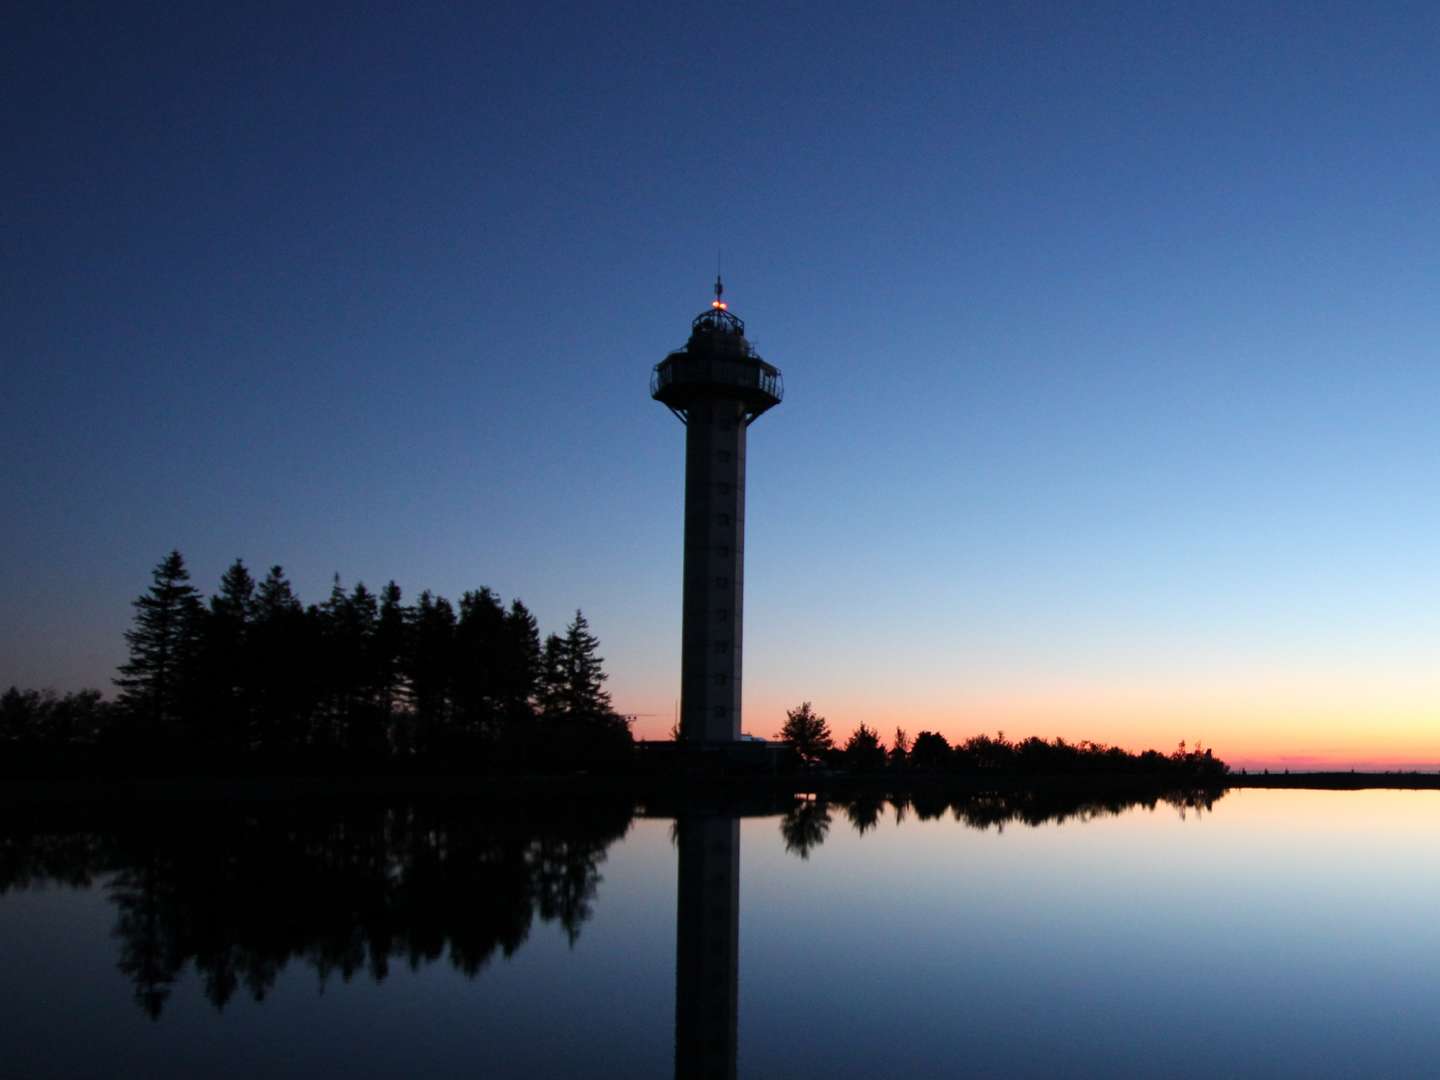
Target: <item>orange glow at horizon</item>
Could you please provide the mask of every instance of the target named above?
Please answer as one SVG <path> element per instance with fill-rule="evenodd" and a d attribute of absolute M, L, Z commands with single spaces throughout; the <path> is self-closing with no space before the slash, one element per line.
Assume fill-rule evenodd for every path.
<path fill-rule="evenodd" d="M 835 741 L 841 745 L 862 722 L 869 726 L 889 745 L 898 726 L 912 738 L 922 730 L 938 731 L 954 744 L 975 735 L 1001 732 L 1012 741 L 1034 736 L 1076 743 L 1088 740 L 1137 752 L 1151 748 L 1168 754 L 1181 742 L 1210 748 L 1234 769 L 1440 770 L 1440 704 L 1440 694 L 1415 692 L 1420 689 L 1337 693 L 1337 686 L 1302 695 L 1271 688 L 1248 693 L 1195 690 L 1165 693 L 1156 688 L 1126 690 L 1073 687 L 1032 694 L 974 693 L 944 705 L 920 695 L 895 695 L 886 702 L 871 694 L 839 701 L 813 696 L 812 704 L 828 721 Z M 787 711 L 801 702 L 748 698 L 743 723 L 745 733 L 769 738 L 779 731 Z M 646 720 L 635 725 L 637 738 L 668 738 L 670 720 Z"/>

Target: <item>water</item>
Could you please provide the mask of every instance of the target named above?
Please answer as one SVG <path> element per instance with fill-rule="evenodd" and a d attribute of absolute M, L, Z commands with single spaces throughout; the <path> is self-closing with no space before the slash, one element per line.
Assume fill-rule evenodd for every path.
<path fill-rule="evenodd" d="M 859 1077 L 952 1074 L 987 1076 L 1392 1076 L 1433 1074 L 1440 1041 L 1432 1015 L 1440 960 L 1440 791 L 1236 791 L 1214 801 L 1127 807 L 975 799 L 927 804 L 800 802 L 787 812 L 719 815 L 607 803 L 501 809 L 463 802 L 154 806 L 123 813 L 12 807 L 0 829 L 0 1076 L 432 1076 L 701 1075 Z"/>

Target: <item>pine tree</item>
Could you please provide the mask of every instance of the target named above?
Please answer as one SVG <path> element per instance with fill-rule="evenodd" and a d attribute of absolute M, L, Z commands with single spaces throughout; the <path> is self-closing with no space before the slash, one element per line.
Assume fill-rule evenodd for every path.
<path fill-rule="evenodd" d="M 517 766 L 527 761 L 537 748 L 536 712 L 539 702 L 543 653 L 536 619 L 517 598 L 505 613 L 495 666 L 495 703 L 498 726 L 498 751 L 501 758 Z"/>
<path fill-rule="evenodd" d="M 522 602 L 516 598 L 505 617 L 504 654 L 500 668 L 501 674 L 500 701 L 507 720 L 523 722 L 534 718 L 534 701 L 539 685 L 542 653 L 537 621 Z"/>
<path fill-rule="evenodd" d="M 175 733 L 194 692 L 202 607 L 180 553 L 174 550 L 154 568 L 152 588 L 134 601 L 135 615 L 133 628 L 125 633 L 131 659 L 119 668 L 120 676 L 113 681 L 121 689 L 120 702 L 142 726 L 152 732 Z"/>
<path fill-rule="evenodd" d="M 605 760 L 619 761 L 628 753 L 633 742 L 626 720 L 615 713 L 603 685 L 606 678 L 598 652 L 598 639 L 590 633 L 584 616 L 579 610 L 563 637 L 553 634 L 547 637 L 540 661 L 540 687 L 538 696 L 547 732 L 545 758 L 554 766 L 573 767 Z"/>
<path fill-rule="evenodd" d="M 272 752 L 299 743 L 311 709 L 311 679 L 306 669 L 313 661 L 309 630 L 302 607 L 281 566 L 272 567 L 258 588 L 252 634 L 256 704 L 252 717 L 251 742 Z"/>
<path fill-rule="evenodd" d="M 212 597 L 204 619 L 202 679 L 204 697 L 218 727 L 218 740 L 233 747 L 243 747 L 248 737 L 249 713 L 254 703 L 252 643 L 250 639 L 256 608 L 255 581 L 238 557 L 222 576 L 219 592 Z"/>
<path fill-rule="evenodd" d="M 409 681 L 413 707 L 414 744 L 420 751 L 433 749 L 449 730 L 451 714 L 456 616 L 450 601 L 443 597 L 436 597 L 427 590 L 422 593 L 411 613 Z"/>
<path fill-rule="evenodd" d="M 609 694 L 602 687 L 608 676 L 603 670 L 603 659 L 596 654 L 599 645 L 598 638 L 589 632 L 589 624 L 579 609 L 565 634 L 561 656 L 564 674 L 563 705 L 565 714 L 574 719 L 608 721 L 615 716 Z"/>
<path fill-rule="evenodd" d="M 566 713 L 568 686 L 564 639 L 553 633 L 546 636 L 539 663 L 536 698 L 541 716 L 552 720 L 562 718 Z"/>
<path fill-rule="evenodd" d="M 378 621 L 378 605 L 375 597 L 361 581 L 347 595 L 337 573 L 333 578 L 331 595 L 325 603 L 310 610 L 308 617 L 314 626 L 320 648 L 322 708 L 315 741 L 338 748 L 352 748 L 371 743 L 374 694 L 369 656 Z"/>
<path fill-rule="evenodd" d="M 470 736 L 488 735 L 493 732 L 500 713 L 499 702 L 505 631 L 505 611 L 498 597 L 488 587 L 464 593 L 460 600 L 456 629 L 454 691 L 457 728 Z"/>
<path fill-rule="evenodd" d="M 563 637 L 553 634 L 547 636 L 539 664 L 539 702 L 543 715 L 552 719 L 611 721 L 618 718 L 612 709 L 610 696 L 602 687 L 608 676 L 603 670 L 603 659 L 596 654 L 599 644 L 582 612 L 578 611 Z"/>
<path fill-rule="evenodd" d="M 392 579 L 381 592 L 375 633 L 372 643 L 372 664 L 377 708 L 388 739 L 394 741 L 394 719 L 406 691 L 406 648 L 408 613 L 402 602 L 402 592 Z"/>

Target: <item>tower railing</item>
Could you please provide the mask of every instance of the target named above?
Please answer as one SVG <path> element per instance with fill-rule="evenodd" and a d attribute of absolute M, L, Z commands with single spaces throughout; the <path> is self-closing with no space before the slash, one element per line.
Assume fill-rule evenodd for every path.
<path fill-rule="evenodd" d="M 774 398 L 777 403 L 783 399 L 784 391 L 783 378 L 779 370 L 757 358 L 739 362 L 725 358 L 702 358 L 678 352 L 653 368 L 650 384 L 651 396 L 657 396 L 672 386 L 701 385 L 733 386 L 747 390 L 755 390 Z"/>

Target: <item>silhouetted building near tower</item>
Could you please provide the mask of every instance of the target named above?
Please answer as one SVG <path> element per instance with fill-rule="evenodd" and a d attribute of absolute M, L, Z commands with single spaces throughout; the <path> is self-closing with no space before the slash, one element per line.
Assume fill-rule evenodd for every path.
<path fill-rule="evenodd" d="M 650 392 L 686 424 L 686 452 L 680 732 L 682 741 L 694 745 L 734 743 L 741 734 L 744 530 L 747 427 L 783 399 L 783 383 L 779 370 L 761 359 L 746 339 L 744 323 L 729 311 L 718 276 L 712 306 L 693 320 L 689 341 L 654 368 Z"/>

